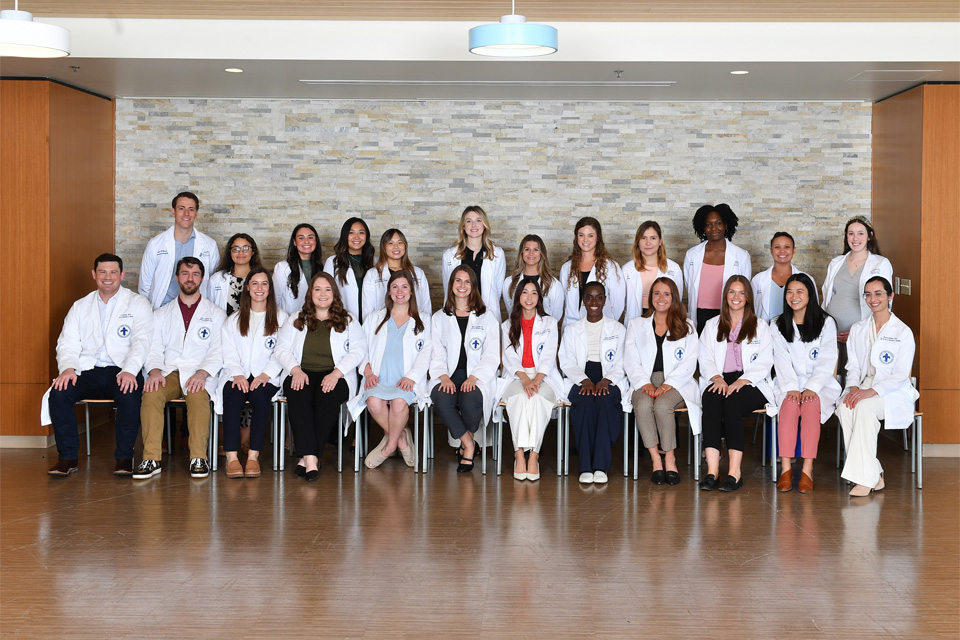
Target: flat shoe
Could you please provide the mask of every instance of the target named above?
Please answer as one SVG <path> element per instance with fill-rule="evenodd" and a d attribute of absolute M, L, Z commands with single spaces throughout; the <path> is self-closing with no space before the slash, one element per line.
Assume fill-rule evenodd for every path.
<path fill-rule="evenodd" d="M 593 475 L 593 480 L 595 484 L 604 484 L 608 482 L 608 477 L 606 473 L 601 470 L 596 470 Z"/>
<path fill-rule="evenodd" d="M 665 480 L 667 485 L 674 486 L 680 483 L 680 474 L 676 471 L 666 471 L 665 476 Z"/>
<path fill-rule="evenodd" d="M 716 477 L 712 474 L 707 474 L 704 479 L 700 481 L 699 486 L 700 490 L 707 491 L 711 491 L 716 489 L 717 485 Z"/>
<path fill-rule="evenodd" d="M 229 478 L 242 478 L 244 475 L 244 469 L 239 460 L 235 459 L 227 462 L 226 467 L 226 476 Z"/>
<path fill-rule="evenodd" d="M 306 482 L 313 482 L 317 480 L 319 476 L 319 469 L 317 470 L 313 470 L 305 472 Z"/>
<path fill-rule="evenodd" d="M 792 484 L 793 474 L 792 470 L 785 470 L 780 476 L 777 482 L 777 490 L 780 492 L 790 492 L 793 488 Z"/>
<path fill-rule="evenodd" d="M 414 441 L 412 433 L 410 429 L 406 428 L 404 430 L 407 440 L 407 448 L 402 450 L 398 449 L 406 465 L 411 468 L 415 465 L 414 454 L 415 453 L 414 446 Z"/>
<path fill-rule="evenodd" d="M 261 475 L 261 468 L 258 459 L 248 459 L 246 465 L 244 469 L 244 477 L 249 478 L 259 478 Z"/>
<path fill-rule="evenodd" d="M 663 485 L 665 481 L 666 476 L 664 471 L 661 469 L 652 472 L 651 477 L 651 483 L 658 485 Z"/>
<path fill-rule="evenodd" d="M 294 473 L 295 477 L 304 477 L 307 473 L 305 465 L 297 464 L 294 469 Z"/>
<path fill-rule="evenodd" d="M 874 487 L 873 491 L 878 492 L 878 491 L 882 491 L 885 487 L 884 478 L 883 479 L 883 474 L 881 473 L 879 483 Z"/>
<path fill-rule="evenodd" d="M 801 471 L 801 475 L 798 484 L 798 492 L 802 494 L 809 493 L 813 491 L 813 479 Z"/>
<path fill-rule="evenodd" d="M 742 486 L 742 478 L 735 480 L 731 476 L 727 476 L 722 484 L 720 485 L 719 490 L 725 492 L 733 492 L 739 490 Z"/>
<path fill-rule="evenodd" d="M 849 495 L 852 497 L 864 497 L 869 496 L 873 489 L 869 487 L 857 484 L 850 490 Z"/>
<path fill-rule="evenodd" d="M 591 472 L 585 472 L 580 474 L 579 478 L 579 482 L 583 484 L 593 484 L 594 480 L 594 474 Z"/>

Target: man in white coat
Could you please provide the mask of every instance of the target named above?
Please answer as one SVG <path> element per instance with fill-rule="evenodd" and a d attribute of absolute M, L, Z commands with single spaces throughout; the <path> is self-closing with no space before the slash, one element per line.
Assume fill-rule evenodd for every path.
<path fill-rule="evenodd" d="M 177 264 L 177 277 L 180 293 L 177 298 L 155 312 L 154 331 L 145 367 L 148 374 L 144 387 L 141 409 L 143 460 L 133 475 L 134 479 L 145 479 L 160 473 L 161 447 L 164 424 L 164 406 L 171 400 L 184 398 L 186 402 L 192 477 L 203 478 L 209 475 L 207 448 L 209 439 L 210 399 L 214 393 L 222 363 L 221 330 L 226 318 L 225 312 L 213 302 L 201 296 L 200 289 L 204 276 L 204 266 L 198 258 L 184 257 Z"/>
<path fill-rule="evenodd" d="M 140 371 L 146 359 L 153 332 L 153 310 L 146 299 L 121 286 L 125 274 L 121 257 L 106 252 L 95 259 L 92 273 L 97 289 L 74 303 L 66 316 L 56 349 L 59 374 L 48 393 L 49 420 L 43 422 L 53 425 L 58 452 L 58 463 L 47 472 L 53 476 L 66 476 L 77 471 L 79 443 L 75 404 L 80 399 L 112 399 L 117 409 L 116 424 L 115 475 L 132 475 L 134 447 L 140 426 L 140 403 L 143 381 Z"/>
<path fill-rule="evenodd" d="M 149 299 L 155 310 L 174 300 L 180 292 L 174 267 L 184 257 L 194 257 L 202 261 L 206 273 L 214 274 L 219 258 L 216 242 L 208 236 L 196 230 L 194 225 L 200 205 L 198 197 L 193 192 L 180 192 L 172 201 L 173 226 L 149 241 L 143 255 L 137 292 Z M 200 292 L 205 297 L 211 297 L 207 281 L 203 281 Z"/>

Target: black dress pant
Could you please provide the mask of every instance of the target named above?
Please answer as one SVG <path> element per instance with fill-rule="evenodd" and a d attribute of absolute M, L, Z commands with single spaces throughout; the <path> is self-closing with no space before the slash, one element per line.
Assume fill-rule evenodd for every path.
<path fill-rule="evenodd" d="M 459 389 L 468 376 L 465 370 L 459 369 L 452 374 L 451 379 L 457 390 L 452 394 L 441 391 L 438 384 L 431 392 L 431 398 L 434 404 L 434 409 L 436 413 L 447 427 L 452 437 L 456 439 L 460 438 L 468 431 L 476 434 L 483 418 L 483 399 L 482 392 L 477 388 L 469 392 L 464 392 Z"/>
<path fill-rule="evenodd" d="M 618 387 L 610 385 L 609 394 L 600 396 L 580 395 L 581 385 L 577 384 L 572 387 L 568 395 L 571 406 L 571 421 L 578 454 L 578 465 L 579 473 L 599 471 L 608 471 L 612 465 L 612 447 L 619 437 L 622 422 L 621 394 Z M 597 362 L 586 362 L 585 372 L 590 380 L 595 383 L 602 379 L 602 365 Z"/>
<path fill-rule="evenodd" d="M 761 392 L 751 384 L 743 387 L 729 397 L 707 390 L 702 393 L 702 423 L 703 443 L 705 448 L 721 449 L 721 439 L 726 437 L 728 450 L 744 451 L 745 444 L 744 418 L 756 410 L 764 407 L 767 401 Z M 731 384 L 742 376 L 741 371 L 722 374 L 726 384 Z"/>
<path fill-rule="evenodd" d="M 223 427 L 224 450 L 234 452 L 239 450 L 240 441 L 241 413 L 244 403 L 249 400 L 252 412 L 250 425 L 251 429 L 250 442 L 250 449 L 257 451 L 262 450 L 272 411 L 272 399 L 276 394 L 278 389 L 275 385 L 268 383 L 245 393 L 234 387 L 231 380 L 225 383 L 223 391 L 223 414 L 224 418 Z M 248 382 L 253 382 L 254 376 L 248 376 Z"/>
<path fill-rule="evenodd" d="M 340 406 L 348 399 L 349 388 L 344 378 L 340 378 L 334 388 L 328 393 L 324 393 L 321 388 L 322 379 L 332 371 L 315 372 L 304 370 L 310 382 L 298 391 L 293 390 L 290 385 L 292 378 L 288 376 L 284 382 L 284 394 L 287 399 L 290 421 L 294 431 L 298 457 L 315 456 L 322 458 L 324 448 L 330 433 L 334 428 L 338 428 Z"/>

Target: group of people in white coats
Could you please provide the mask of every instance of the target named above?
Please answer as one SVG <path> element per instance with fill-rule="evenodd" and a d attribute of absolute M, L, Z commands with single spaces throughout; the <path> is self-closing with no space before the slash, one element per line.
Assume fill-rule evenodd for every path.
<path fill-rule="evenodd" d="M 688 251 L 681 266 L 668 258 L 660 225 L 646 220 L 635 233 L 632 260 L 619 266 L 607 252 L 599 220 L 587 217 L 577 221 L 570 257 L 555 278 L 541 237 L 527 234 L 520 242 L 514 267 L 507 273 L 503 250 L 493 244 L 489 217 L 480 206 L 466 207 L 460 217 L 457 242 L 443 254 L 444 301 L 433 314 L 426 273 L 410 261 L 407 239 L 399 228 L 383 232 L 377 257 L 366 221 L 352 217 L 343 223 L 333 256 L 322 262 L 318 231 L 306 222 L 293 228 L 285 258 L 269 277 L 255 240 L 244 232 L 233 235 L 219 257 L 214 242 L 193 227 L 200 201 L 188 191 L 173 199 L 174 226 L 147 244 L 139 290 L 154 308 L 155 336 L 142 364 L 143 405 L 153 414 L 173 396 L 187 399 L 192 473 L 198 457 L 204 465 L 209 401 L 223 416 L 227 476 L 255 477 L 269 419 L 269 402 L 281 394 L 287 398 L 298 459 L 295 474 L 317 480 L 324 447 L 338 423 L 341 404 L 355 417 L 365 410 L 383 430 L 383 440 L 366 455 L 365 466 L 375 468 L 395 454 L 414 465 L 413 437 L 407 425 L 410 405 L 432 403 L 458 453 L 458 472 L 470 472 L 497 401 L 504 402 L 515 450 L 514 478 L 534 480 L 540 478 L 539 451 L 556 403 L 569 401 L 581 483 L 606 483 L 623 410 L 633 410 L 640 437 L 650 456 L 654 484 L 678 484 L 674 411 L 685 406 L 693 432 L 703 433 L 708 468 L 700 489 L 734 491 L 742 487 L 743 417 L 768 405 L 779 410 L 780 491 L 792 490 L 794 449 L 804 459 L 797 489 L 810 492 L 820 424 L 837 410 L 848 451 L 843 476 L 855 483 L 853 496 L 883 488 L 874 432 L 880 418 L 897 429 L 916 395 L 909 383 L 914 341 L 908 329 L 890 312 L 892 269 L 879 250 L 871 223 L 859 215 L 845 225 L 844 254 L 830 262 L 821 301 L 812 278 L 792 265 L 796 245 L 789 233 L 777 232 L 770 243 L 773 266 L 752 278 L 750 256 L 731 242 L 740 221 L 728 205 L 704 205 L 694 214 L 693 229 L 703 242 Z M 134 477 L 151 477 L 159 472 L 161 424 L 142 411 L 146 468 Z M 849 354 L 844 392 L 833 374 L 845 345 Z M 724 439 L 729 459 L 726 478 L 720 483 L 720 456 Z M 76 382 L 68 375 L 51 389 L 59 393 Z M 63 460 L 76 455 L 64 434 Z M 124 420 L 124 457 L 132 419 Z M 240 460 L 241 439 L 249 449 L 245 466 Z M 77 340 L 72 321 L 62 340 Z M 501 323 L 501 298 L 508 315 Z"/>

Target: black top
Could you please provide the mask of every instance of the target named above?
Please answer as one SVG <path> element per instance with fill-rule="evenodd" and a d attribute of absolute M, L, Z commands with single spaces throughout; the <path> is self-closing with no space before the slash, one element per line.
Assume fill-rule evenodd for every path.
<path fill-rule="evenodd" d="M 478 291 L 482 290 L 481 283 L 481 273 L 483 261 L 486 254 L 485 247 L 483 247 L 475 254 L 468 248 L 464 248 L 464 255 L 462 262 L 473 269 L 475 273 Z"/>
<path fill-rule="evenodd" d="M 662 336 L 657 335 L 655 321 L 651 320 L 654 324 L 654 333 L 657 345 L 657 352 L 653 368 L 653 372 L 664 372 L 663 361 L 663 344 L 665 340 L 666 334 Z"/>
<path fill-rule="evenodd" d="M 459 326 L 461 338 L 459 359 L 455 370 L 466 370 L 467 366 L 467 356 L 465 348 L 465 339 L 467 324 L 469 320 L 469 316 L 467 317 L 457 317 L 457 321 Z"/>
<path fill-rule="evenodd" d="M 364 265 L 362 261 L 362 255 L 358 255 L 348 254 L 349 260 L 349 265 L 355 276 L 358 285 L 357 289 L 358 307 L 362 312 L 362 291 L 363 287 L 362 284 L 366 273 L 368 269 Z"/>
<path fill-rule="evenodd" d="M 580 307 L 582 307 L 584 294 L 584 290 L 587 283 L 589 277 L 590 271 L 580 271 L 579 291 L 579 295 Z"/>

